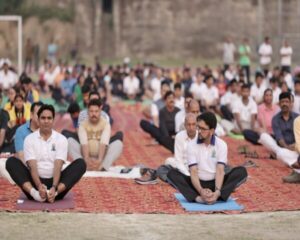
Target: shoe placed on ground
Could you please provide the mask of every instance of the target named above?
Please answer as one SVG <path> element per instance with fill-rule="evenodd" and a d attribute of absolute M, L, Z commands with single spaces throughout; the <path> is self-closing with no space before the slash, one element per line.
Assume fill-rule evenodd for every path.
<path fill-rule="evenodd" d="M 300 174 L 294 171 L 291 173 L 291 174 L 282 178 L 283 182 L 288 183 L 300 183 Z"/>
<path fill-rule="evenodd" d="M 252 151 L 248 151 L 247 153 L 246 151 L 245 157 L 248 158 L 258 159 L 259 157 L 259 156 L 256 151 L 250 152 Z"/>
<path fill-rule="evenodd" d="M 158 182 L 156 170 L 147 168 L 145 168 L 142 172 L 141 170 L 142 176 L 141 178 L 136 178 L 134 179 L 136 183 L 144 185 L 153 184 L 159 183 Z"/>

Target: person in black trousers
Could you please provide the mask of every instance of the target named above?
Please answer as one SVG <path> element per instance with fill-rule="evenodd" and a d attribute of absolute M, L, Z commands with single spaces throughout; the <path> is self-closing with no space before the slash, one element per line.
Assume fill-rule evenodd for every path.
<path fill-rule="evenodd" d="M 40 202 L 48 201 L 50 203 L 63 198 L 67 193 L 82 177 L 86 170 L 86 162 L 82 159 L 78 159 L 74 161 L 62 171 L 62 165 L 66 162 L 68 145 L 67 139 L 61 134 L 53 130 L 55 111 L 52 105 L 42 105 L 38 112 L 38 118 L 40 129 L 27 136 L 24 143 L 24 159 L 27 166 L 24 165 L 21 160 L 14 157 L 8 158 L 6 164 L 6 168 L 11 177 L 18 186 L 19 186 L 29 199 L 33 199 Z"/>
<path fill-rule="evenodd" d="M 159 112 L 159 127 L 156 127 L 155 125 L 143 120 L 140 123 L 141 128 L 146 132 L 148 133 L 157 141 L 163 146 L 169 150 L 173 153 L 174 153 L 174 145 L 176 132 L 175 131 L 175 117 L 176 113 L 180 111 L 180 109 L 176 107 L 175 108 L 174 94 L 172 91 L 168 91 L 164 96 L 165 103 L 165 107 L 162 108 Z"/>
<path fill-rule="evenodd" d="M 198 138 L 197 142 L 189 142 L 187 149 L 187 158 L 190 170 L 190 177 L 183 174 L 175 169 L 170 170 L 167 175 L 167 178 L 170 183 L 178 189 L 189 202 L 196 202 L 209 204 L 213 204 L 218 200 L 227 201 L 231 193 L 247 179 L 247 170 L 243 167 L 236 167 L 226 174 L 224 172 L 224 168 L 227 163 L 227 144 L 221 139 L 214 134 L 217 123 L 215 115 L 210 112 L 206 112 L 197 117 Z"/>

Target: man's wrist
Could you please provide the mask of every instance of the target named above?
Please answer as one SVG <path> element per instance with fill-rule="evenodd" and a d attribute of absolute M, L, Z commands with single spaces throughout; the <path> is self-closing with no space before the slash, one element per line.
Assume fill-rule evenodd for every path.
<path fill-rule="evenodd" d="M 57 185 L 55 184 L 53 184 L 51 188 L 54 188 L 55 191 L 57 191 Z"/>

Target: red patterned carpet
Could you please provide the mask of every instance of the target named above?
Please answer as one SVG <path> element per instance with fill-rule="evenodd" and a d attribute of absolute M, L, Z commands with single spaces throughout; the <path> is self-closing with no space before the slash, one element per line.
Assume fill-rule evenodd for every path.
<path fill-rule="evenodd" d="M 143 186 L 135 184 L 133 180 L 105 178 L 84 178 L 74 187 L 75 199 L 75 208 L 69 211 L 74 212 L 122 213 L 152 213 L 183 214 L 187 213 L 181 207 L 173 195 L 175 191 L 172 187 L 162 182 L 156 185 Z M 281 177 L 290 173 L 290 170 L 281 163 L 276 160 L 267 159 L 269 153 L 259 146 L 254 146 L 243 141 L 229 138 L 225 138 L 229 146 L 229 158 L 230 164 L 234 166 L 243 164 L 247 159 L 238 153 L 238 147 L 242 145 L 247 145 L 249 149 L 257 151 L 261 159 L 252 159 L 257 165 L 257 167 L 248 168 L 249 177 L 247 183 L 243 184 L 233 195 L 238 203 L 244 205 L 245 209 L 241 212 L 277 211 L 284 210 L 300 210 L 300 186 L 296 184 L 282 184 Z M 150 146 L 151 138 L 142 132 L 139 127 L 139 121 L 141 118 L 141 105 L 126 105 L 119 103 L 114 108 L 112 114 L 114 118 L 114 130 L 122 130 L 125 135 L 124 142 L 125 144 L 123 156 L 118 160 L 116 164 L 130 166 L 141 163 L 154 168 L 162 164 L 167 157 L 171 155 L 168 151 L 158 145 Z M 0 210 L 12 211 L 16 211 L 16 202 L 20 193 L 17 187 L 12 186 L 4 180 L 0 178 Z M 58 129 L 71 128 L 69 121 L 60 121 Z"/>

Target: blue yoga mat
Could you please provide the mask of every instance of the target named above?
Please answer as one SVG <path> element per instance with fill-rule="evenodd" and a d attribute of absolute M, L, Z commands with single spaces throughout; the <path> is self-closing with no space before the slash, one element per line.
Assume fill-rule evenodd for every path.
<path fill-rule="evenodd" d="M 191 203 L 186 200 L 183 196 L 183 195 L 179 193 L 175 193 L 175 195 L 176 199 L 180 202 L 181 206 L 187 211 L 216 211 L 235 210 L 241 210 L 245 208 L 241 205 L 240 205 L 234 200 L 230 198 L 225 202 L 221 201 L 217 201 L 215 204 L 211 205 L 196 203 Z"/>

